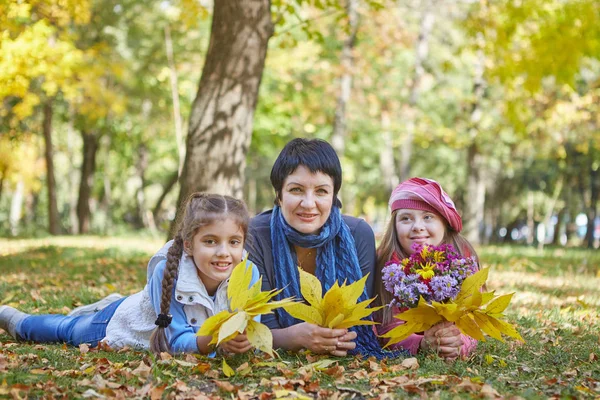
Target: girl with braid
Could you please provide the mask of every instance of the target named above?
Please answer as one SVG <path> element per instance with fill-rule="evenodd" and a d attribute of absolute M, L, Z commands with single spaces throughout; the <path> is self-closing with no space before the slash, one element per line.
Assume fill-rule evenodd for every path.
<path fill-rule="evenodd" d="M 75 315 L 30 315 L 8 306 L 0 306 L 0 327 L 16 339 L 41 343 L 67 343 L 76 346 L 85 342 L 93 347 L 101 341 L 113 348 L 149 348 L 154 352 L 211 354 L 212 350 L 208 345 L 212 337 L 196 336 L 196 332 L 207 318 L 228 308 L 227 290 L 229 277 L 233 269 L 242 259 L 249 222 L 248 212 L 244 203 L 229 196 L 195 193 L 188 199 L 179 230 L 167 251 L 166 257 L 154 265 L 145 288 L 140 292 L 114 301 L 97 312 L 80 312 Z M 252 347 L 245 335 L 241 334 L 219 346 L 224 353 L 241 353 L 249 351 Z M 257 281 L 259 276 L 257 268 L 252 264 L 252 285 Z"/>

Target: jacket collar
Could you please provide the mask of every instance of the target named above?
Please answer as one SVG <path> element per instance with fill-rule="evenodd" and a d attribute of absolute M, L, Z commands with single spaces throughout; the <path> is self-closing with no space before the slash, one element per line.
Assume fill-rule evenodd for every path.
<path fill-rule="evenodd" d="M 179 302 L 186 304 L 200 303 L 212 309 L 214 302 L 212 298 L 208 293 L 204 284 L 198 275 L 196 266 L 192 257 L 189 256 L 184 252 L 180 261 L 178 277 L 175 290 L 177 295 L 182 295 L 183 299 Z M 215 294 L 215 300 L 226 295 L 229 279 L 227 279 L 219 285 Z"/>

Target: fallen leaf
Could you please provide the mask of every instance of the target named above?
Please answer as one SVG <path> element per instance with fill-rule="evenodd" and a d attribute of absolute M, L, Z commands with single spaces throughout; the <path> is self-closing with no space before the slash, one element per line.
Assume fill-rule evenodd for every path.
<path fill-rule="evenodd" d="M 162 397 L 164 392 L 167 385 L 163 384 L 164 385 L 153 387 L 151 388 L 149 392 L 151 400 L 160 400 Z"/>
<path fill-rule="evenodd" d="M 79 350 L 81 354 L 85 354 L 89 352 L 90 348 L 87 344 L 84 343 L 79 345 Z"/>
<path fill-rule="evenodd" d="M 235 392 L 237 391 L 237 387 L 230 383 L 226 381 L 221 381 L 215 380 L 214 383 L 221 389 L 228 392 Z"/>
<path fill-rule="evenodd" d="M 133 374 L 137 376 L 142 378 L 146 378 L 150 375 L 151 367 L 147 366 L 143 361 L 141 361 L 136 369 L 132 371 Z"/>
<path fill-rule="evenodd" d="M 415 370 L 419 368 L 419 364 L 417 358 L 413 357 L 405 359 L 404 359 L 401 364 L 402 367 L 406 369 L 413 370 Z"/>
<path fill-rule="evenodd" d="M 83 398 L 95 398 L 104 399 L 107 397 L 99 393 L 92 389 L 87 389 L 82 395 Z"/>
<path fill-rule="evenodd" d="M 229 366 L 225 359 L 223 359 L 222 362 L 222 368 L 223 372 L 226 377 L 230 377 L 234 375 L 235 375 L 235 371 Z"/>
<path fill-rule="evenodd" d="M 489 398 L 498 398 L 502 397 L 492 386 L 488 384 L 484 384 L 481 389 L 480 393 Z"/>

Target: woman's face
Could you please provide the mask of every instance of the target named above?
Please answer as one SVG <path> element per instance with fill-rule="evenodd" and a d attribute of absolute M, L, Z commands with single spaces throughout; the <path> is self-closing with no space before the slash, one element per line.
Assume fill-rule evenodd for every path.
<path fill-rule="evenodd" d="M 280 205 L 282 213 L 285 219 L 290 226 L 299 232 L 306 234 L 317 234 L 328 219 L 331 212 L 334 194 L 334 188 L 332 176 L 320 172 L 314 173 L 304 166 L 299 165 L 292 174 L 288 175 L 284 181 L 281 193 Z"/>
<path fill-rule="evenodd" d="M 446 226 L 444 218 L 440 215 L 434 212 L 411 209 L 400 209 L 397 211 L 395 224 L 400 245 L 405 252 L 410 255 L 414 253 L 413 246 L 415 243 L 420 245 L 427 244 L 437 246 L 442 242 L 446 232 Z"/>

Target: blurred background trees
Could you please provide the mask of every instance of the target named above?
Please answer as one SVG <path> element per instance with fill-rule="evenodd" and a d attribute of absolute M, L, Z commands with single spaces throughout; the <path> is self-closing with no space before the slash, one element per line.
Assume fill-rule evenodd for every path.
<path fill-rule="evenodd" d="M 3 236 L 96 233 L 113 235 L 139 229 L 163 236 L 176 216 L 177 204 L 192 190 L 207 190 L 243 196 L 253 213 L 271 207 L 274 195 L 269 180 L 270 167 L 282 146 L 293 137 L 317 137 L 331 141 L 341 156 L 344 172 L 342 192 L 344 212 L 365 217 L 377 231 L 385 224 L 387 196 L 399 180 L 418 175 L 439 180 L 457 202 L 465 221 L 465 233 L 476 242 L 520 242 L 541 247 L 546 244 L 597 247 L 600 234 L 600 4 L 593 0 L 452 1 L 432 0 L 267 0 L 258 2 L 191 0 L 144 1 L 9 0 L 0 5 L 0 153 L 0 231 Z"/>

